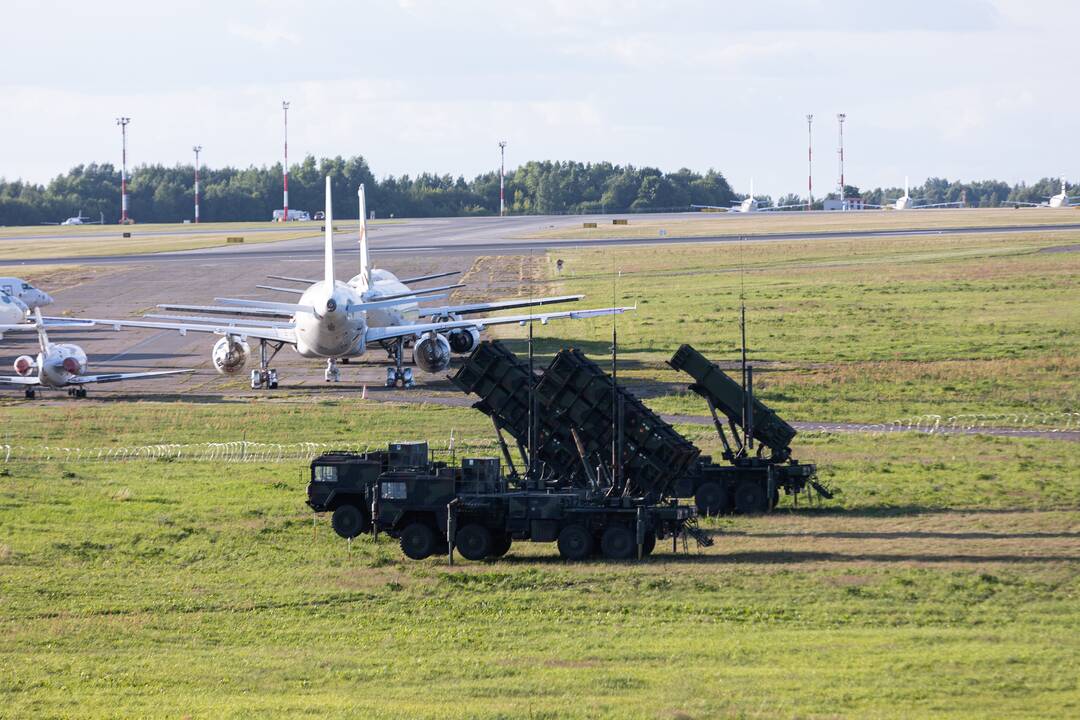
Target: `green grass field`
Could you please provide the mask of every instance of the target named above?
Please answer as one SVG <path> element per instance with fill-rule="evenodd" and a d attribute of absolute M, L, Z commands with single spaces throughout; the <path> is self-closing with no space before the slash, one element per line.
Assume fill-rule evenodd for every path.
<path fill-rule="evenodd" d="M 794 508 L 787 499 L 769 517 L 708 519 L 715 546 L 675 554 L 668 545 L 644 563 L 562 563 L 549 545 L 516 544 L 506 559 L 490 563 L 406 562 L 390 539 L 343 542 L 305 508 L 303 462 L 27 462 L 25 448 L 94 448 L 233 440 L 378 445 L 395 440 L 424 439 L 444 449 L 453 430 L 458 455 L 495 452 L 489 424 L 475 410 L 437 405 L 315 400 L 288 394 L 276 400 L 204 402 L 109 401 L 3 405 L 0 476 L 0 717 L 192 717 L 306 716 L 398 718 L 899 718 L 1068 717 L 1080 714 L 1080 473 L 1080 443 L 1047 439 L 901 434 L 800 434 L 796 457 L 819 465 L 821 479 L 838 493 L 832 502 Z M 1074 234 L 758 244 L 562 253 L 563 275 L 546 280 L 559 290 L 588 292 L 591 306 L 611 298 L 611 269 L 622 270 L 615 297 L 639 308 L 618 320 L 623 377 L 658 410 L 703 414 L 706 409 L 663 362 L 687 340 L 718 361 L 736 359 L 738 296 L 747 297 L 751 361 L 758 365 L 760 397 L 789 419 L 880 422 L 917 413 L 1077 413 L 1078 252 L 1041 252 L 1076 242 Z M 539 348 L 548 356 L 568 337 L 603 361 L 611 338 L 608 320 L 541 328 Z M 707 453 L 720 449 L 709 426 L 679 427 Z"/>

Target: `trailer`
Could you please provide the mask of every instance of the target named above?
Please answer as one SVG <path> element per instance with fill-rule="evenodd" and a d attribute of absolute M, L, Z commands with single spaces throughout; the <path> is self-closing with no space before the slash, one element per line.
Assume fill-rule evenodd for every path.
<path fill-rule="evenodd" d="M 696 508 L 673 501 L 654 503 L 638 498 L 594 494 L 580 489 L 529 490 L 502 475 L 499 458 L 465 458 L 459 468 L 426 459 L 426 443 L 407 444 L 412 452 L 395 454 L 393 445 L 386 453 L 327 453 L 312 461 L 307 503 L 316 512 L 331 512 L 334 531 L 344 538 L 383 533 L 398 540 L 404 556 L 417 560 L 445 553 L 452 560 L 454 550 L 468 560 L 494 559 L 506 554 L 514 542 L 555 543 L 562 558 L 580 561 L 596 555 L 611 560 L 642 558 L 652 554 L 659 540 L 671 539 L 676 551 L 678 540 L 689 536 L 708 546 L 712 541 L 695 527 Z"/>

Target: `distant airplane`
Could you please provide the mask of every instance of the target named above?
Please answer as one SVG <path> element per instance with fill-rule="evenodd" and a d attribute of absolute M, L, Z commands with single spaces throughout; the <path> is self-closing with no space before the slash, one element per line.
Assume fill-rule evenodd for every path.
<path fill-rule="evenodd" d="M 277 388 L 277 372 L 268 364 L 286 344 L 305 358 L 326 358 L 325 380 L 332 383 L 340 378 L 337 361 L 363 356 L 370 347 L 381 347 L 389 353 L 395 365 L 387 371 L 387 385 L 413 385 L 411 369 L 402 367 L 405 343 L 412 343 L 414 363 L 428 373 L 444 372 L 449 366 L 452 351 L 466 352 L 475 347 L 485 326 L 542 322 L 560 318 L 580 319 L 621 313 L 634 308 L 608 308 L 510 316 L 494 316 L 465 319 L 461 316 L 477 311 L 532 306 L 577 300 L 580 295 L 429 308 L 418 308 L 417 301 L 447 297 L 431 293 L 459 286 L 413 290 L 388 272 L 369 268 L 366 227 L 366 208 L 363 185 L 359 187 L 361 272 L 348 283 L 335 280 L 330 178 L 326 178 L 324 277 L 320 281 L 276 276 L 280 279 L 310 283 L 307 289 L 260 287 L 300 295 L 297 304 L 232 298 L 216 298 L 216 306 L 162 305 L 164 309 L 260 318 L 160 317 L 174 322 L 115 320 L 96 320 L 103 325 L 165 329 L 222 335 L 211 351 L 214 368 L 225 375 L 241 371 L 251 354 L 248 339 L 260 341 L 259 369 L 251 371 L 251 388 Z M 450 272 L 409 279 L 414 282 L 448 276 Z M 420 317 L 430 318 L 431 322 L 416 322 Z"/>
<path fill-rule="evenodd" d="M 952 207 L 961 207 L 965 204 L 961 201 L 941 203 L 922 203 L 926 198 L 911 198 L 909 192 L 909 180 L 905 176 L 904 194 L 895 200 L 888 200 L 886 205 L 879 205 L 863 203 L 863 208 L 904 210 Z"/>
<path fill-rule="evenodd" d="M 25 386 L 25 397 L 34 399 L 38 386 L 54 389 L 66 388 L 70 397 L 86 397 L 85 384 L 111 382 L 195 372 L 191 370 L 172 370 L 126 373 L 111 373 L 86 376 L 87 357 L 82 348 L 73 344 L 55 344 L 50 342 L 46 333 L 46 327 L 57 328 L 81 328 L 91 326 L 91 322 L 81 321 L 47 323 L 42 317 L 39 309 L 35 309 L 35 323 L 0 325 L 0 333 L 18 331 L 37 331 L 40 351 L 35 358 L 28 355 L 19 356 L 13 363 L 17 376 L 0 376 L 0 384 Z"/>
<path fill-rule="evenodd" d="M 93 221 L 88 217 L 82 215 L 80 210 L 77 216 L 70 217 L 60 222 L 44 222 L 43 225 L 57 225 L 64 226 L 93 224 L 104 224 L 104 216 L 102 212 L 99 221 Z"/>
<path fill-rule="evenodd" d="M 1002 204 L 1020 206 L 1060 208 L 1075 207 L 1080 206 L 1080 196 L 1076 196 L 1070 197 L 1067 193 L 1067 184 L 1066 179 L 1063 175 L 1060 179 L 1061 187 L 1061 193 L 1048 197 L 1045 201 L 1038 203 L 1015 201 L 1007 201 Z"/>
<path fill-rule="evenodd" d="M 31 284 L 17 277 L 0 277 L 0 293 L 10 296 L 20 301 L 30 309 L 41 307 L 54 303 L 53 298 L 47 293 L 35 287 Z"/>
<path fill-rule="evenodd" d="M 691 209 L 706 209 L 737 213 L 766 212 L 771 211 L 784 210 L 797 207 L 802 208 L 806 208 L 806 203 L 764 206 L 760 205 L 754 196 L 753 189 L 753 181 L 751 178 L 749 195 L 741 201 L 732 201 L 731 207 L 704 205 L 691 205 Z"/>

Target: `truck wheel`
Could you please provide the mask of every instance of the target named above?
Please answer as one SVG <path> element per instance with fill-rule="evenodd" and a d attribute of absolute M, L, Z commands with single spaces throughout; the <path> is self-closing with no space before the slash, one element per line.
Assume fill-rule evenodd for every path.
<path fill-rule="evenodd" d="M 629 559 L 636 556 L 636 539 L 633 532 L 622 526 L 611 526 L 604 531 L 601 540 L 601 548 L 605 558 L 614 560 Z"/>
<path fill-rule="evenodd" d="M 655 533 L 652 531 L 648 531 L 645 536 L 642 548 L 642 552 L 643 556 L 647 556 L 651 555 L 655 548 L 657 540 Z"/>
<path fill-rule="evenodd" d="M 399 542 L 402 552 L 409 558 L 415 560 L 422 560 L 432 555 L 436 548 L 436 542 L 435 533 L 429 525 L 419 522 L 412 522 L 401 531 Z"/>
<path fill-rule="evenodd" d="M 716 482 L 705 482 L 699 486 L 695 495 L 696 505 L 700 513 L 706 516 L 725 514 L 730 511 L 730 505 L 726 487 Z"/>
<path fill-rule="evenodd" d="M 460 554 L 468 560 L 480 561 L 492 554 L 493 540 L 491 533 L 486 527 L 476 524 L 468 524 L 456 532 L 455 544 Z"/>
<path fill-rule="evenodd" d="M 560 556 L 566 560 L 577 561 L 586 559 L 592 554 L 594 545 L 593 537 L 585 527 L 579 524 L 572 524 L 563 528 L 558 537 L 557 544 Z"/>
<path fill-rule="evenodd" d="M 765 491 L 761 484 L 752 480 L 742 480 L 735 489 L 735 504 L 738 512 L 745 515 L 761 514 L 768 510 L 768 502 Z"/>
<path fill-rule="evenodd" d="M 332 526 L 334 530 L 340 537 L 348 539 L 356 537 L 362 533 L 366 524 L 366 519 L 361 511 L 354 505 L 346 504 L 340 506 L 333 512 L 332 519 Z"/>
<path fill-rule="evenodd" d="M 780 492 L 777 487 L 773 492 L 770 504 L 770 509 L 775 509 L 779 505 L 780 501 Z"/>
<path fill-rule="evenodd" d="M 495 558 L 504 557 L 512 546 L 512 537 L 509 533 L 499 535 L 493 538 L 493 545 L 490 557 Z"/>

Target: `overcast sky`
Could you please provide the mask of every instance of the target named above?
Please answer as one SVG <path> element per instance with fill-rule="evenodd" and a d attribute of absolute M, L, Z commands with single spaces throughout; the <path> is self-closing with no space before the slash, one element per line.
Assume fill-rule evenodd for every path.
<path fill-rule="evenodd" d="M 283 98 L 289 99 L 289 157 L 362 154 L 379 177 L 426 171 L 472 175 L 498 166 L 497 140 L 507 139 L 507 167 L 532 159 L 597 161 L 722 171 L 738 190 L 775 194 L 806 192 L 806 113 L 814 113 L 815 195 L 834 189 L 837 176 L 837 112 L 845 112 L 846 179 L 864 188 L 926 178 L 1028 180 L 1065 173 L 1080 179 L 1080 79 L 1076 75 L 1080 3 L 1063 0 L 910 0 L 889 4 L 862 0 L 699 2 L 544 0 L 513 2 L 398 0 L 335 3 L 314 1 L 144 2 L 5 0 L 0 135 L 0 176 L 43 182 L 78 163 L 121 160 L 117 115 L 129 115 L 129 163 L 191 163 L 193 144 L 201 144 L 206 165 L 266 165 L 281 159 Z"/>

